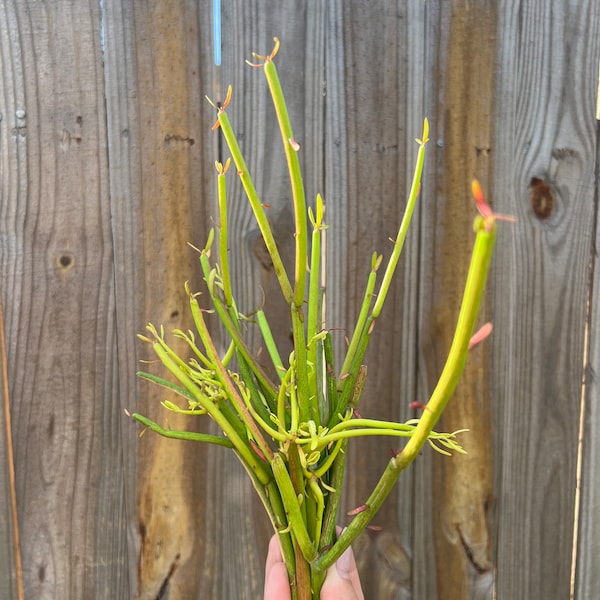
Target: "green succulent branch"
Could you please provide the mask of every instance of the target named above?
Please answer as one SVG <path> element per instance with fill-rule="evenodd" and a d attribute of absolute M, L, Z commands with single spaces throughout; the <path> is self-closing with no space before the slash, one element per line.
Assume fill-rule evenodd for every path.
<path fill-rule="evenodd" d="M 211 230 L 206 246 L 198 252 L 210 303 L 229 337 L 228 350 L 220 357 L 206 322 L 197 295 L 185 286 L 196 331 L 175 330 L 172 335 L 185 341 L 191 356 L 184 358 L 173 351 L 162 329 L 148 325 L 149 335 L 139 337 L 149 344 L 175 381 L 141 371 L 139 376 L 167 390 L 184 406 L 165 398 L 163 407 L 188 416 L 207 415 L 217 423 L 225 437 L 168 429 L 139 414 L 129 415 L 143 426 L 165 437 L 210 443 L 232 449 L 245 467 L 280 539 L 294 599 L 317 599 L 326 571 L 371 521 L 403 470 L 415 460 L 425 443 L 441 454 L 464 453 L 456 437 L 465 430 L 446 433 L 433 430 L 455 388 L 466 362 L 492 255 L 498 216 L 492 213 L 477 183 L 472 188 L 480 215 L 475 221 L 475 242 L 457 325 L 447 362 L 421 417 L 401 423 L 359 417 L 355 410 L 361 398 L 367 372 L 363 359 L 393 279 L 419 194 L 429 128 L 425 119 L 405 212 L 378 288 L 378 274 L 384 257 L 373 254 L 360 310 L 340 371 L 336 374 L 331 336 L 323 320 L 322 233 L 326 229 L 324 200 L 317 193 L 315 204 L 307 209 L 299 159 L 300 146 L 294 136 L 274 60 L 280 44 L 275 38 L 275 48 L 269 56 L 253 55 L 260 62 L 252 66 L 263 68 L 279 124 L 294 206 L 296 252 L 293 284 L 285 271 L 269 222 L 225 110 L 231 101 L 231 87 L 222 106 L 218 106 L 215 128 L 220 127 L 232 158 L 216 165 L 219 214 L 217 260 L 211 254 L 216 232 Z M 289 313 L 294 345 L 286 363 L 282 357 L 265 313 L 258 309 L 251 320 L 238 312 L 230 276 L 227 179 L 232 159 L 270 256 Z M 391 458 L 374 490 L 337 540 L 336 525 L 349 439 L 367 436 L 407 437 L 405 449 Z M 242 320 L 250 327 L 254 321 L 265 345 L 272 369 L 266 369 L 247 345 Z"/>
<path fill-rule="evenodd" d="M 271 54 L 267 58 L 255 54 L 254 58 L 265 60 L 262 66 L 271 95 L 278 121 L 289 173 L 294 207 L 296 231 L 295 235 L 296 249 L 296 257 L 307 257 L 307 240 L 306 205 L 304 189 L 298 154 L 300 147 L 294 137 L 287 108 L 276 67 L 273 60 L 279 49 L 279 40 L 275 37 L 275 46 Z M 294 306 L 301 307 L 304 301 L 304 295 L 306 275 L 306 265 L 296 259 L 295 275 Z"/>
<path fill-rule="evenodd" d="M 440 450 L 434 444 L 433 427 L 440 417 L 454 391 L 466 363 L 469 347 L 483 292 L 494 245 L 496 227 L 493 216 L 487 220 L 478 216 L 475 221 L 476 239 L 456 329 L 447 360 L 433 393 L 414 429 L 404 449 L 391 459 L 379 482 L 365 504 L 365 510 L 359 513 L 342 534 L 335 545 L 315 562 L 314 567 L 319 570 L 327 570 L 366 527 L 392 489 L 401 472 L 414 461 L 426 441 L 430 441 L 435 449 Z M 454 444 L 453 438 L 456 433 L 443 438 L 437 438 L 443 445 L 455 451 L 464 452 Z"/>

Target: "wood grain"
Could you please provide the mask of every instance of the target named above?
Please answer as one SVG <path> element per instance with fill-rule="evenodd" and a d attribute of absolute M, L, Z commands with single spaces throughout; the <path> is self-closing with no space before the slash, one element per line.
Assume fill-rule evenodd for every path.
<path fill-rule="evenodd" d="M 436 24 L 439 37 L 440 51 L 430 68 L 437 74 L 437 100 L 433 117 L 435 142 L 429 157 L 433 182 L 426 187 L 423 202 L 427 207 L 423 220 L 420 272 L 421 286 L 420 368 L 425 374 L 425 384 L 420 393 L 426 398 L 433 390 L 447 357 L 462 297 L 474 237 L 472 226 L 475 209 L 470 194 L 470 180 L 476 176 L 487 189 L 491 166 L 489 150 L 492 144 L 492 117 L 494 105 L 495 32 L 497 23 L 496 2 L 484 2 L 477 5 L 457 2 L 450 6 L 440 6 Z M 448 458 L 432 456 L 431 471 L 421 474 L 431 478 L 431 496 L 421 498 L 418 509 L 420 517 L 432 521 L 433 536 L 423 547 L 415 576 L 422 579 L 421 588 L 439 598 L 492 598 L 493 572 L 488 512 L 492 493 L 489 393 L 484 349 L 478 348 L 470 357 L 462 379 L 438 426 L 441 431 L 470 430 L 460 438 L 469 454 Z M 433 565 L 435 565 L 435 588 L 431 587 Z"/>
<path fill-rule="evenodd" d="M 588 320 L 585 334 L 586 346 L 584 384 L 580 432 L 581 456 L 580 472 L 578 474 L 578 488 L 581 500 L 577 511 L 575 525 L 577 537 L 574 586 L 575 598 L 579 599 L 592 598 L 600 593 L 600 585 L 598 557 L 600 550 L 600 506 L 597 481 L 600 476 L 599 415 L 599 395 L 597 374 L 600 369 L 600 339 L 598 335 L 598 320 L 600 316 L 600 302 L 598 294 L 598 263 L 596 253 L 591 258 L 592 280 L 589 291 Z M 600 123 L 596 121 L 596 156 L 595 165 L 596 183 L 593 195 L 597 221 L 599 190 L 597 179 L 600 168 Z M 596 225 L 594 247 L 598 249 L 598 231 Z"/>
<path fill-rule="evenodd" d="M 99 6 L 95 2 L 7 3 L 2 8 L 8 26 L 2 28 L 3 82 L 3 170 L 2 234 L 3 294 L 6 316 L 18 504 L 21 532 L 25 596 L 29 598 L 123 597 L 127 594 L 126 541 L 122 524 L 124 516 L 123 474 L 118 429 L 120 413 L 115 392 L 116 372 L 112 245 L 111 239 Z"/>
<path fill-rule="evenodd" d="M 24 600 L 23 589 L 22 566 L 18 521 L 13 446 L 12 442 L 11 413 L 9 394 L 7 357 L 6 350 L 3 311 L 0 303 L 0 384 L 2 408 L 0 412 L 0 478 L 3 492 L 0 496 L 0 595 L 8 600 Z"/>
<path fill-rule="evenodd" d="M 209 430 L 205 420 L 178 418 L 159 407 L 164 394 L 134 376 L 150 349 L 135 340 L 148 321 L 186 329 L 190 323 L 183 283 L 203 289 L 196 255 L 186 244 L 203 245 L 216 216 L 214 160 L 226 158 L 205 93 L 220 102 L 229 83 L 234 87 L 229 115 L 270 218 L 286 265 L 292 266 L 294 246 L 291 199 L 276 123 L 262 72 L 243 64 L 252 52 L 269 53 L 275 34 L 283 43 L 276 59 L 300 151 L 308 203 L 321 191 L 327 204 L 326 325 L 334 329 L 338 363 L 357 314 L 373 250 L 388 256 L 404 208 L 423 118 L 429 116 L 431 129 L 422 195 L 393 287 L 366 358 L 369 369 L 361 412 L 364 416 L 405 420 L 411 416 L 410 401 L 426 401 L 442 365 L 452 334 L 472 242 L 469 179 L 479 177 L 496 211 L 517 215 L 518 224 L 501 224 L 484 313 L 496 325 L 491 340 L 473 353 L 466 376 L 439 428 L 471 428 L 462 438 L 469 456 L 440 457 L 427 450 L 402 478 L 375 521 L 385 530 L 363 534 L 354 547 L 368 599 L 569 598 L 574 532 L 578 526 L 574 597 L 582 600 L 599 596 L 598 529 L 597 292 L 598 131 L 594 115 L 600 47 L 600 10 L 594 0 L 480 2 L 235 0 L 223 4 L 223 67 L 212 65 L 211 1 L 88 2 L 7 0 L 0 5 L 0 260 L 25 598 L 252 599 L 262 595 L 264 559 L 271 529 L 247 477 L 232 452 L 143 435 L 121 410 L 139 411 L 170 427 Z M 285 357 L 290 350 L 289 318 L 249 207 L 231 171 L 229 192 L 234 294 L 244 314 L 264 306 Z M 363 503 L 398 442 L 372 439 L 351 444 L 340 525 L 349 521 L 344 512 Z M 13 598 L 15 568 L 2 560 L 0 594 Z M 582 473 L 579 523 L 574 522 L 578 463 Z M 587 346 L 587 387 L 582 410 L 581 381 Z M 260 352 L 259 337 L 249 324 L 246 339 Z"/>
<path fill-rule="evenodd" d="M 105 20 L 108 141 L 115 250 L 116 303 L 123 323 L 118 332 L 120 389 L 123 406 L 142 413 L 173 429 L 202 428 L 202 422 L 165 412 L 160 403 L 165 394 L 144 382 L 134 381 L 139 359 L 151 359 L 151 350 L 134 339 L 148 321 L 164 325 L 167 332 L 175 328 L 189 329 L 191 321 L 183 285 L 189 279 L 194 290 L 200 283 L 197 255 L 186 244 L 204 245 L 212 213 L 214 185 L 207 173 L 213 159 L 204 152 L 215 146 L 208 138 L 212 114 L 202 95 L 213 85 L 209 54 L 199 50 L 209 46 L 209 16 L 193 3 L 166 2 L 130 3 L 105 3 Z M 171 442 L 152 434 L 136 439 L 139 428 L 130 422 L 122 423 L 126 462 L 132 593 L 137 599 L 156 598 L 168 593 L 170 599 L 197 597 L 201 584 L 197 575 L 204 551 L 211 551 L 203 532 L 203 511 L 206 501 L 205 448 L 195 444 Z M 173 346 L 185 355 L 187 349 L 175 342 Z"/>
<path fill-rule="evenodd" d="M 518 225 L 500 230 L 493 291 L 494 320 L 504 324 L 496 333 L 490 368 L 493 408 L 496 506 L 494 512 L 494 539 L 498 597 L 568 597 L 570 586 L 578 437 L 590 260 L 596 233 L 594 196 L 596 151 L 594 112 L 598 58 L 598 8 L 596 2 L 566 2 L 551 6 L 542 2 L 531 2 L 520 8 L 502 10 L 498 55 L 502 68 L 498 82 L 495 136 L 494 199 L 497 210 L 517 215 Z M 531 203 L 531 180 L 536 177 L 550 185 L 556 206 L 551 217 L 540 220 Z"/>
<path fill-rule="evenodd" d="M 334 303 L 331 319 L 341 318 L 349 336 L 359 310 L 372 252 L 381 253 L 387 259 L 402 216 L 417 149 L 414 139 L 420 136 L 424 111 L 422 67 L 424 7 L 411 3 L 393 6 L 386 2 L 343 3 L 344 83 L 333 90 L 338 96 L 328 92 L 328 103 L 344 105 L 343 122 L 334 121 L 339 129 L 345 129 L 343 162 L 334 174 L 344 181 L 346 196 L 334 199 L 334 222 L 329 244 L 336 294 L 344 297 L 339 317 Z M 368 369 L 367 382 L 359 410 L 365 417 L 404 420 L 411 416 L 410 402 L 417 399 L 416 349 L 418 326 L 418 281 L 419 208 L 416 214 L 392 288 L 365 359 Z M 374 522 L 385 527 L 385 535 L 371 532 L 364 535 L 355 549 L 364 587 L 375 598 L 407 598 L 410 594 L 412 573 L 413 529 L 412 519 L 413 501 L 411 473 L 406 473 Z M 390 449 L 401 446 L 401 440 L 369 439 L 350 444 L 344 505 L 346 511 L 364 503 L 388 460 Z M 336 140 L 326 140 L 334 152 Z M 398 96 L 399 89 L 408 91 Z M 342 512 L 340 522 L 346 524 Z"/>

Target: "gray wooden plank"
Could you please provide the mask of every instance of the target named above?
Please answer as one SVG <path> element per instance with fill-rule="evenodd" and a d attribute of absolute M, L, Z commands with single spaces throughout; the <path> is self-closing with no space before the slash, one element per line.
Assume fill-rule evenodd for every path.
<path fill-rule="evenodd" d="M 17 544 L 18 528 L 15 518 L 13 505 L 15 496 L 14 465 L 10 413 L 8 370 L 4 330 L 4 317 L 0 315 L 2 331 L 1 339 L 2 367 L 0 378 L 2 405 L 0 417 L 0 596 L 12 600 L 16 600 L 20 565 L 17 558 L 18 548 Z M 0 125 L 0 173 L 12 173 L 12 177 L 2 176 L 2 192 L 0 203 L 0 226 L 3 239 L 7 239 L 6 234 L 13 224 L 9 214 L 7 198 L 16 196 L 16 173 L 9 168 L 14 165 L 9 153 L 10 133 L 6 127 L 9 111 L 14 111 L 15 98 L 12 92 L 20 75 L 13 70 L 13 48 L 9 34 L 10 26 L 14 21 L 13 7 L 3 4 L 0 8 L 0 102 L 2 106 Z M 11 267 L 10 253 L 5 247 L 0 254 L 2 275 Z M 3 284 L 0 290 L 1 298 L 0 304 L 5 303 L 8 297 L 7 285 Z"/>
<path fill-rule="evenodd" d="M 233 89 L 232 101 L 227 110 L 262 202 L 269 205 L 267 212 L 283 259 L 289 273 L 293 273 L 294 247 L 293 209 L 281 139 L 262 70 L 250 68 L 244 61 L 252 58 L 252 51 L 265 55 L 272 51 L 274 35 L 281 39 L 281 48 L 275 60 L 288 106 L 295 139 L 299 142 L 307 202 L 312 203 L 317 192 L 323 192 L 322 148 L 323 113 L 324 41 L 327 31 L 324 3 L 244 1 L 223 3 L 223 61 L 220 79 L 223 91 L 231 84 Z M 267 544 L 272 529 L 249 481 L 234 455 L 215 448 L 209 450 L 209 479 L 214 482 L 206 515 L 206 538 L 212 545 L 212 556 L 205 564 L 202 578 L 205 597 L 225 597 L 254 598 L 261 596 Z M 237 305 L 242 312 L 250 313 L 262 306 L 271 324 L 283 358 L 291 352 L 289 310 L 283 299 L 262 243 L 252 212 L 239 183 L 232 175 L 228 182 L 230 215 L 229 220 L 232 287 Z M 252 348 L 257 352 L 260 346 L 257 336 L 250 328 L 245 334 Z"/>
<path fill-rule="evenodd" d="M 600 184 L 599 178 L 600 170 L 600 122 L 596 121 L 596 156 L 594 190 L 594 201 L 596 213 L 595 251 L 592 256 L 589 316 L 586 338 L 588 350 L 584 383 L 585 389 L 581 431 L 582 443 L 580 486 L 581 499 L 578 509 L 576 525 L 578 535 L 576 553 L 574 597 L 582 600 L 600 595 L 600 565 L 598 557 L 600 553 L 600 501 L 598 494 L 600 473 L 599 468 L 600 450 L 598 434 L 599 429 L 598 380 L 597 374 L 599 370 L 600 348 L 598 332 L 600 297 L 598 293 L 598 271 L 597 250 L 599 241 L 598 236 L 597 218 Z"/>
<path fill-rule="evenodd" d="M 112 250 L 108 196 L 99 3 L 45 2 L 6 2 L 2 8 L 6 21 L 1 30 L 3 65 L 2 175 L 2 276 L 8 346 L 18 506 L 21 528 L 25 596 L 40 598 L 124 597 L 127 584 L 122 530 L 123 494 L 115 378 Z"/>
<path fill-rule="evenodd" d="M 598 556 L 600 556 L 600 501 L 598 497 L 598 487 L 600 451 L 598 436 L 598 378 L 599 362 L 598 310 L 600 303 L 598 292 L 598 262 L 594 254 L 593 263 L 593 283 L 590 296 L 590 319 L 587 331 L 589 351 L 585 375 L 585 391 L 582 435 L 583 439 L 582 468 L 580 484 L 581 500 L 578 509 L 579 521 L 574 524 L 578 529 L 575 589 L 575 599 L 595 598 L 600 593 L 600 579 L 598 565 Z M 596 178 L 595 189 L 595 202 L 598 202 L 598 181 Z M 598 232 L 596 228 L 596 249 L 598 246 Z M 598 158 L 595 165 L 598 173 Z"/>
<path fill-rule="evenodd" d="M 600 551 L 600 501 L 598 497 L 598 488 L 600 451 L 598 435 L 598 380 L 597 376 L 599 361 L 598 323 L 600 303 L 598 293 L 598 262 L 594 255 L 592 282 L 590 298 L 590 318 L 586 334 L 588 338 L 588 352 L 585 374 L 585 390 L 583 412 L 581 471 L 579 480 L 581 498 L 577 513 L 578 519 L 575 524 L 577 528 L 577 540 L 574 589 L 575 593 L 574 597 L 583 600 L 596 597 L 600 592 L 600 565 L 599 561 Z M 598 203 L 598 180 L 596 175 L 595 188 L 595 203 Z M 596 228 L 595 248 L 598 247 L 598 232 Z M 598 158 L 595 165 L 598 173 Z"/>
<path fill-rule="evenodd" d="M 0 596 L 9 600 L 23 600 L 23 592 L 22 569 L 16 500 L 16 492 L 11 424 L 11 412 L 9 394 L 8 371 L 3 314 L 0 302 L 0 401 L 1 405 L 0 414 L 0 584 Z"/>
<path fill-rule="evenodd" d="M 494 320 L 503 324 L 495 333 L 490 369 L 493 400 L 495 481 L 494 539 L 497 568 L 497 597 L 569 598 L 570 586 L 578 436 L 589 267 L 594 239 L 594 178 L 596 143 L 594 114 L 598 60 L 599 14 L 597 2 L 570 2 L 548 3 L 532 1 L 520 5 L 502 4 L 499 14 L 499 65 L 495 119 L 493 199 L 497 210 L 517 215 L 518 225 L 500 229 L 493 292 Z"/>
<path fill-rule="evenodd" d="M 329 179 L 340 178 L 331 184 L 344 189 L 344 196 L 333 198 L 334 227 L 328 238 L 332 266 L 327 271 L 335 273 L 334 308 L 340 301 L 342 325 L 350 334 L 360 305 L 373 250 L 383 254 L 386 261 L 391 251 L 390 238 L 395 237 L 403 212 L 417 149 L 414 139 L 420 136 L 425 111 L 424 100 L 423 57 L 426 41 L 423 35 L 426 7 L 420 3 L 354 2 L 342 4 L 344 63 L 343 80 L 338 76 L 337 97 L 331 100 L 333 109 L 339 103 L 345 112 L 329 117 L 344 134 L 341 161 Z M 375 328 L 365 360 L 368 367 L 367 382 L 359 410 L 364 417 L 404 420 L 412 416 L 409 403 L 417 398 L 418 268 L 419 212 L 418 208 L 387 303 Z M 409 598 L 412 581 L 414 543 L 412 473 L 407 471 L 373 522 L 384 526 L 383 533 L 367 532 L 357 542 L 355 549 L 365 591 L 377 598 Z M 389 458 L 389 449 L 403 445 L 395 440 L 371 438 L 350 443 L 344 506 L 346 511 L 364 503 Z M 327 141 L 333 157 L 337 151 L 335 138 Z"/>

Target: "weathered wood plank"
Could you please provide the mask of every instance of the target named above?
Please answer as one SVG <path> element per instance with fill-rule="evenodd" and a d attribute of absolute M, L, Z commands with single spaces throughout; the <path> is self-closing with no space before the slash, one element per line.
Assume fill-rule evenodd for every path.
<path fill-rule="evenodd" d="M 581 499 L 577 514 L 578 520 L 575 524 L 578 532 L 575 579 L 575 598 L 582 600 L 600 595 L 600 565 L 599 561 L 600 551 L 600 500 L 598 496 L 600 472 L 599 466 L 600 458 L 600 451 L 598 434 L 599 428 L 599 408 L 598 373 L 600 369 L 599 314 L 600 296 L 598 292 L 598 267 L 597 256 L 593 256 L 593 266 L 592 285 L 590 295 L 590 316 L 586 333 L 588 344 L 588 353 L 585 374 L 585 384 L 582 429 L 582 463 L 579 483 L 580 487 Z M 596 158 L 595 204 L 597 204 L 599 184 L 597 177 L 599 164 Z M 595 248 L 599 248 L 598 229 L 596 228 Z M 600 137 L 596 136 L 596 145 L 600 141 Z"/>
<path fill-rule="evenodd" d="M 2 276 L 8 346 L 18 505 L 21 532 L 25 596 L 39 598 L 124 598 L 128 587 L 125 556 L 123 479 L 118 424 L 121 419 L 115 392 L 116 370 L 112 253 L 105 144 L 105 121 L 99 3 L 58 1 L 50 2 L 3 2 L 2 51 L 2 186 Z"/>
<path fill-rule="evenodd" d="M 23 592 L 22 569 L 16 500 L 16 489 L 12 440 L 11 413 L 9 394 L 8 372 L 3 313 L 1 303 L 0 305 L 0 453 L 0 596 L 9 600 L 23 600 Z"/>
<path fill-rule="evenodd" d="M 500 229 L 492 300 L 494 320 L 503 324 L 495 333 L 490 369 L 493 404 L 495 480 L 494 549 L 497 572 L 497 597 L 567 598 L 570 590 L 577 452 L 589 268 L 595 235 L 594 174 L 596 158 L 596 124 L 594 120 L 600 29 L 598 4 L 594 1 L 549 3 L 532 1 L 518 5 L 503 4 L 499 14 L 499 64 L 495 126 L 493 196 L 497 210 L 518 216 L 518 225 Z"/>
<path fill-rule="evenodd" d="M 413 138 L 420 137 L 424 113 L 423 56 L 426 42 L 422 34 L 425 23 L 425 6 L 417 3 L 354 2 L 342 4 L 344 79 L 332 73 L 339 83 L 327 97 L 328 103 L 345 107 L 341 115 L 330 114 L 330 118 L 344 134 L 339 167 L 326 179 L 345 192 L 344 196 L 331 198 L 334 225 L 328 238 L 334 285 L 331 321 L 337 326 L 337 318 L 350 335 L 359 309 L 373 250 L 383 254 L 386 261 L 392 251 L 389 239 L 396 236 L 410 185 L 417 148 Z M 381 319 L 376 326 L 365 361 L 368 366 L 368 376 L 360 411 L 366 417 L 405 420 L 411 416 L 409 403 L 417 398 L 418 271 L 419 213 L 418 209 Z M 374 521 L 385 526 L 383 533 L 369 532 L 361 537 L 355 548 L 364 588 L 376 598 L 410 598 L 414 529 L 412 524 L 413 492 L 412 472 L 407 472 Z M 364 503 L 389 459 L 389 449 L 401 446 L 401 441 L 373 438 L 349 444 L 345 508 L 351 509 Z M 328 151 L 335 157 L 337 139 L 327 139 Z"/>
<path fill-rule="evenodd" d="M 138 411 L 174 429 L 201 428 L 203 422 L 166 412 L 159 403 L 166 394 L 145 382 L 134 381 L 140 358 L 151 358 L 151 349 L 136 341 L 135 334 L 143 331 L 146 323 L 164 324 L 166 331 L 192 326 L 183 284 L 190 279 L 193 288 L 201 286 L 197 254 L 187 246 L 188 241 L 203 247 L 211 222 L 214 186 L 211 147 L 217 147 L 209 131 L 214 116 L 203 94 L 212 92 L 210 3 L 174 2 L 131 3 L 115 1 L 104 2 L 109 167 L 115 248 L 115 272 L 119 355 L 120 395 L 127 408 Z M 137 440 L 138 426 L 126 421 L 123 425 L 127 487 L 131 570 L 134 578 L 130 593 L 141 600 L 168 593 L 170 600 L 204 597 L 199 573 L 210 560 L 213 541 L 206 535 L 204 523 L 211 482 L 205 469 L 206 449 L 201 446 L 147 435 Z M 186 355 L 185 345 L 176 342 L 173 346 Z"/>
<path fill-rule="evenodd" d="M 437 51 L 427 69 L 428 77 L 436 76 L 429 84 L 432 106 L 432 140 L 423 200 L 422 243 L 420 249 L 420 320 L 419 345 L 421 353 L 419 370 L 422 374 L 420 395 L 426 399 L 431 393 L 446 360 L 462 298 L 474 235 L 472 229 L 475 207 L 470 195 L 470 181 L 475 175 L 487 189 L 491 167 L 492 125 L 496 53 L 495 34 L 497 22 L 495 2 L 456 2 L 451 5 L 440 3 L 430 16 L 428 35 L 439 41 Z M 423 538 L 414 542 L 420 550 L 415 559 L 415 591 L 418 597 L 434 597 L 448 599 L 493 598 L 493 571 L 488 513 L 492 494 L 492 469 L 488 378 L 485 352 L 480 347 L 471 355 L 461 381 L 438 426 L 441 431 L 471 430 L 460 437 L 469 454 L 450 458 L 433 455 L 430 462 L 417 466 L 419 476 L 432 479 L 418 484 L 424 494 L 431 488 L 431 496 L 419 496 L 415 508 L 415 527 L 428 522 L 430 529 Z"/>
<path fill-rule="evenodd" d="M 251 68 L 243 62 L 252 58 L 252 52 L 268 54 L 273 47 L 273 36 L 280 37 L 282 45 L 276 60 L 288 106 L 296 140 L 300 143 L 307 201 L 312 203 L 317 192 L 323 191 L 322 149 L 323 109 L 323 45 L 327 29 L 322 2 L 312 6 L 288 0 L 276 3 L 249 1 L 223 3 L 223 64 L 220 80 L 223 91 L 232 84 L 233 98 L 227 111 L 237 135 L 258 192 L 267 210 L 281 254 L 289 272 L 293 273 L 294 234 L 292 201 L 279 130 L 262 70 Z M 212 543 L 212 554 L 204 565 L 201 584 L 206 597 L 256 598 L 262 595 L 264 564 L 268 539 L 273 532 L 249 480 L 233 454 L 216 448 L 208 450 L 209 478 L 212 483 L 210 499 L 205 516 L 207 543 Z M 262 306 L 270 321 L 284 358 L 291 352 L 289 312 L 280 291 L 249 205 L 237 179 L 233 175 L 229 177 L 229 224 L 232 285 L 238 308 L 247 314 Z M 246 336 L 254 350 L 259 351 L 258 338 L 250 328 Z M 223 160 L 228 155 L 224 148 Z"/>
<path fill-rule="evenodd" d="M 600 452 L 598 432 L 600 428 L 598 378 L 597 374 L 600 369 L 600 342 L 598 320 L 600 316 L 600 295 L 598 291 L 598 258 L 594 255 L 592 282 L 590 297 L 590 316 L 586 336 L 589 345 L 585 375 L 585 390 L 583 410 L 582 446 L 582 468 L 580 481 L 581 499 L 578 512 L 579 521 L 574 524 L 578 529 L 576 570 L 575 575 L 575 598 L 583 600 L 600 595 L 600 528 L 600 500 L 598 495 L 600 472 L 599 466 Z M 599 156 L 597 147 L 595 188 L 594 199 L 597 211 L 599 183 L 598 176 L 600 172 Z M 597 124 L 596 144 L 600 143 L 599 124 Z M 599 247 L 598 229 L 596 228 L 595 248 Z"/>
<path fill-rule="evenodd" d="M 4 309 L 0 307 L 2 323 L 2 338 L 0 351 L 2 355 L 1 390 L 2 406 L 0 418 L 0 541 L 0 596 L 13 600 L 17 599 L 19 580 L 22 576 L 16 553 L 20 551 L 17 545 L 18 525 L 15 518 L 13 505 L 16 498 L 11 422 L 11 409 L 9 398 L 8 360 L 4 330 Z M 14 158 L 9 150 L 11 137 L 6 127 L 8 111 L 14 108 L 14 97 L 7 91 L 15 88 L 15 78 L 19 80 L 19 74 L 13 71 L 11 58 L 13 53 L 10 32 L 10 26 L 14 21 L 13 7 L 3 4 L 0 8 L 0 56 L 2 57 L 0 75 L 0 88 L 2 108 L 0 124 L 0 170 L 3 190 L 0 203 L 0 226 L 3 240 L 7 239 L 6 232 L 10 230 L 12 223 L 7 210 L 9 198 L 15 199 L 17 192 L 15 188 L 16 172 L 9 170 L 14 164 Z M 1 297 L 0 304 L 5 303 L 9 296 L 5 275 L 10 266 L 10 254 L 4 246 L 0 245 L 1 268 L 3 285 L 0 290 Z M 6 173 L 12 173 L 12 181 L 6 177 Z"/>
<path fill-rule="evenodd" d="M 597 374 L 600 370 L 600 341 L 598 321 L 600 317 L 600 295 L 598 287 L 599 280 L 597 250 L 600 241 L 598 227 L 598 204 L 600 200 L 600 120 L 597 120 L 595 142 L 595 170 L 593 196 L 596 230 L 591 265 L 592 269 L 590 287 L 589 319 L 586 331 L 586 339 L 588 352 L 586 357 L 585 384 L 581 434 L 583 443 L 582 448 L 580 481 L 581 501 L 577 512 L 578 520 L 575 525 L 578 529 L 576 570 L 575 575 L 575 598 L 582 600 L 600 595 L 600 509 L 600 500 L 598 493 L 600 486 L 600 448 L 599 441 L 600 423 L 598 378 Z M 591 54 L 599 60 L 598 37 L 590 50 Z M 600 101 L 600 87 L 597 92 L 596 102 Z M 596 120 L 600 115 L 596 111 Z M 594 18 L 598 21 L 598 13 Z M 588 193 L 592 196 L 591 188 Z"/>

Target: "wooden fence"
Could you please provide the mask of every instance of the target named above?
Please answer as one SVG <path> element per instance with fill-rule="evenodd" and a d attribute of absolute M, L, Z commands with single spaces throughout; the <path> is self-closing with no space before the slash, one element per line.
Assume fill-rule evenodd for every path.
<path fill-rule="evenodd" d="M 227 84 L 234 85 L 229 111 L 286 257 L 293 251 L 289 190 L 280 164 L 280 144 L 262 75 L 243 63 L 255 51 L 268 54 L 275 34 L 283 41 L 277 60 L 303 159 L 308 196 L 321 192 L 328 206 L 328 326 L 348 329 L 354 323 L 373 250 L 388 254 L 401 216 L 424 115 L 432 125 L 422 196 L 393 291 L 367 357 L 369 375 L 362 413 L 372 417 L 410 419 L 410 401 L 427 398 L 447 353 L 473 237 L 469 181 L 478 176 L 497 211 L 517 216 L 518 224 L 501 224 L 484 313 L 496 324 L 491 340 L 473 353 L 465 376 L 443 420 L 442 430 L 471 429 L 463 438 L 469 455 L 445 458 L 426 451 L 406 474 L 376 520 L 384 531 L 365 534 L 355 546 L 367 599 L 591 599 L 600 597 L 600 417 L 598 370 L 600 366 L 600 296 L 597 289 L 598 123 L 595 118 L 600 50 L 600 4 L 595 0 L 306 0 L 222 0 L 223 66 L 213 63 L 212 4 L 207 0 L 1 0 L 0 9 L 0 267 L 5 336 L 0 443 L 0 597 L 8 599 L 259 599 L 269 526 L 239 464 L 228 451 L 145 435 L 122 412 L 135 409 L 173 427 L 207 427 L 166 414 L 159 404 L 163 394 L 135 377 L 140 359 L 149 357 L 135 338 L 148 321 L 186 328 L 189 321 L 183 284 L 188 278 L 201 288 L 197 256 L 185 243 L 203 244 L 215 213 L 215 161 L 219 156 L 218 134 L 210 129 L 215 116 L 204 95 L 219 101 Z M 233 252 L 240 254 L 233 279 L 241 309 L 250 311 L 264 300 L 284 344 L 288 329 L 248 205 L 237 188 L 232 197 Z M 361 505 L 388 460 L 389 440 L 357 442 L 350 454 L 344 507 Z"/>

